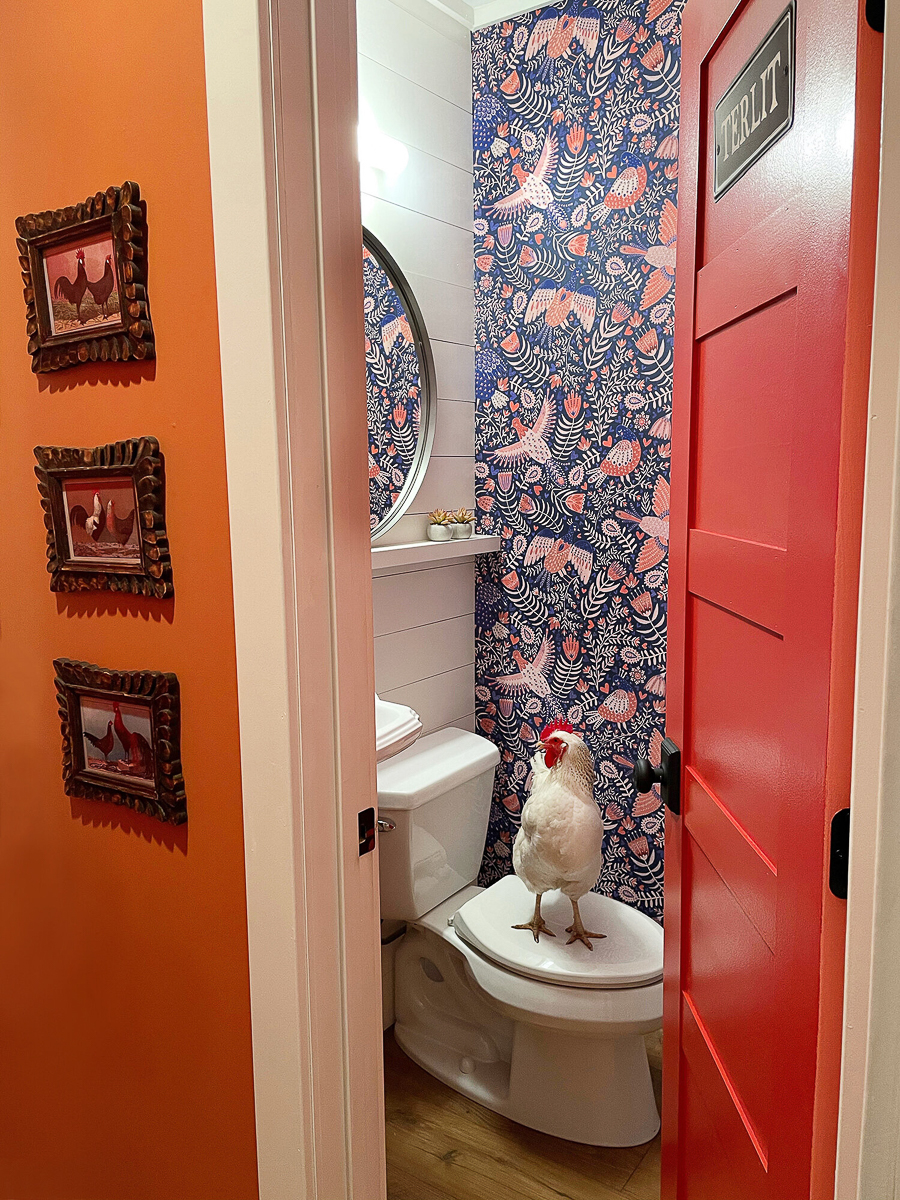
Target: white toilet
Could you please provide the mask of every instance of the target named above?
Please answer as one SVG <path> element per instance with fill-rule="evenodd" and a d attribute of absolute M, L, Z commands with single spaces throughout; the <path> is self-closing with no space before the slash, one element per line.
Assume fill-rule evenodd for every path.
<path fill-rule="evenodd" d="M 534 942 L 530 932 L 510 927 L 530 918 L 534 899 L 513 874 L 484 889 L 475 886 L 487 830 L 497 749 L 491 742 L 464 730 L 446 729 L 426 737 L 378 766 L 379 816 L 395 827 L 379 837 L 382 918 L 409 923 L 396 955 L 394 977 L 397 1042 L 414 1061 L 455 1090 L 524 1125 L 575 1142 L 616 1147 L 642 1144 L 654 1137 L 660 1126 L 642 1034 L 660 1029 L 662 1018 L 663 933 L 650 918 L 620 902 L 591 893 L 579 903 L 585 926 L 608 933 L 591 951 L 579 943 L 567 947 L 564 930 L 571 922 L 571 905 L 558 891 L 546 895 L 541 912 L 558 937 Z"/>

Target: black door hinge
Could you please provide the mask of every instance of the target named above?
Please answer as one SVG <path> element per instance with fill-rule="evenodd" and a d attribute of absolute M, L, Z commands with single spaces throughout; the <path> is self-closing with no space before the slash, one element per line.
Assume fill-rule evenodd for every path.
<path fill-rule="evenodd" d="M 846 900 L 848 895 L 850 822 L 850 808 L 845 808 L 836 812 L 831 824 L 831 840 L 829 878 L 829 888 L 836 897 Z"/>
<path fill-rule="evenodd" d="M 375 808 L 371 807 L 359 812 L 358 817 L 359 852 L 360 857 L 375 850 L 376 841 L 376 817 Z"/>
<path fill-rule="evenodd" d="M 885 0 L 866 0 L 866 18 L 867 22 L 873 30 L 880 33 L 884 33 L 885 19 Z"/>

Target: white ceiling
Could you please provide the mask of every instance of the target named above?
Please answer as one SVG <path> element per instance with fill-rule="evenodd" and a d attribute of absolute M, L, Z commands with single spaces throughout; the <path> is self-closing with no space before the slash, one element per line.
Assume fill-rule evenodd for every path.
<path fill-rule="evenodd" d="M 471 29 L 495 23 L 510 17 L 523 14 L 543 6 L 536 0 L 476 0 L 428 0 L 437 8 Z"/>
<path fill-rule="evenodd" d="M 537 8 L 546 6 L 546 4 L 530 3 L 515 3 L 510 0 L 474 0 L 473 7 L 476 27 L 492 24 L 508 18 L 530 12 Z"/>

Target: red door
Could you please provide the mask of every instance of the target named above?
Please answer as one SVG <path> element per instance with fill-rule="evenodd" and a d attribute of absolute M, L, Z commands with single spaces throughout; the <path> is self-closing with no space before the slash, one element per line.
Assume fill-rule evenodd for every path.
<path fill-rule="evenodd" d="M 669 631 L 668 734 L 683 750 L 682 816 L 668 816 L 666 863 L 666 980 L 663 1200 L 820 1200 L 833 1192 L 845 905 L 827 889 L 829 821 L 848 802 L 858 566 L 878 162 L 880 41 L 850 0 L 796 0 L 794 124 L 728 190 L 714 199 L 715 107 L 781 17 L 787 0 L 688 0 L 684 20 Z M 771 96 L 759 89 L 735 112 L 721 154 L 734 152 Z M 781 58 L 761 87 L 787 87 Z"/>

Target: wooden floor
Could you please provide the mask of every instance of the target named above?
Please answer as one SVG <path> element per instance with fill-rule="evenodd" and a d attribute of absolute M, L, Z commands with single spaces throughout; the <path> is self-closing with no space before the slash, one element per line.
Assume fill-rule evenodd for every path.
<path fill-rule="evenodd" d="M 385 1068 L 388 1200 L 659 1200 L 659 1136 L 647 1145 L 626 1149 L 594 1148 L 558 1139 L 525 1128 L 480 1106 L 437 1081 L 407 1058 L 388 1031 L 385 1037 Z M 659 1102 L 661 1035 L 648 1037 L 648 1051 Z"/>

